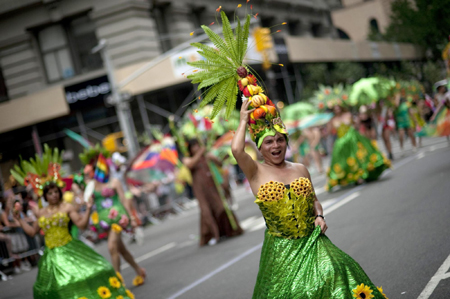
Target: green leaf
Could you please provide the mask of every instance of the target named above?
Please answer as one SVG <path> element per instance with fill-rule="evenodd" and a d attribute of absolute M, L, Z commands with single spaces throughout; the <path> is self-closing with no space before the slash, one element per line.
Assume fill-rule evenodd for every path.
<path fill-rule="evenodd" d="M 223 64 L 224 66 L 228 66 L 232 68 L 236 68 L 232 61 L 229 60 L 227 56 L 220 53 L 220 51 L 213 48 L 209 46 L 199 43 L 192 43 L 191 45 L 201 50 L 202 51 L 198 51 L 199 54 L 211 62 L 217 64 Z M 191 65 L 191 61 L 186 64 Z"/>
<path fill-rule="evenodd" d="M 233 88 L 232 90 L 231 88 L 230 94 L 228 98 L 227 105 L 226 114 L 226 118 L 228 118 L 233 114 L 231 113 L 235 110 L 238 92 L 238 87 L 236 83 Z"/>
<path fill-rule="evenodd" d="M 204 25 L 201 27 L 203 28 L 205 32 L 213 43 L 221 53 L 218 55 L 224 55 L 230 59 L 233 59 L 233 55 L 230 50 L 229 50 L 227 45 L 222 38 L 208 27 Z M 239 65 L 235 64 L 235 61 L 232 61 L 235 67 L 239 67 Z"/>
<path fill-rule="evenodd" d="M 232 31 L 230 23 L 224 11 L 221 11 L 222 25 L 224 38 L 229 50 L 231 55 L 230 57 L 237 65 L 241 65 L 242 61 L 239 61 L 239 54 L 236 49 L 237 45 L 237 44 L 234 38 L 233 31 Z"/>
<path fill-rule="evenodd" d="M 247 51 L 248 44 L 248 40 L 250 24 L 250 15 L 247 15 L 246 21 L 244 25 L 243 32 L 243 33 L 239 42 L 241 44 L 239 47 L 241 52 L 242 60 L 243 60 L 245 55 Z"/>
<path fill-rule="evenodd" d="M 233 90 L 233 85 L 237 84 L 236 83 L 235 78 L 230 78 L 224 81 L 227 82 L 223 85 L 215 101 L 211 117 L 212 120 L 217 115 L 224 106 L 227 100 L 230 100 L 236 102 L 236 99 L 232 99 L 230 96 L 230 92 L 234 91 Z"/>
<path fill-rule="evenodd" d="M 230 71 L 218 72 L 215 76 L 205 80 L 198 86 L 198 89 L 204 88 L 219 82 L 222 80 L 224 80 L 234 76 L 235 72 L 236 71 L 232 70 Z"/>
<path fill-rule="evenodd" d="M 205 93 L 205 95 L 199 107 L 202 108 L 208 104 L 215 99 L 222 88 L 222 87 L 227 83 L 225 79 L 224 81 L 220 82 L 208 89 Z"/>
<path fill-rule="evenodd" d="M 26 176 L 22 176 L 19 172 L 14 171 L 16 170 L 11 169 L 10 172 L 11 174 L 16 180 L 19 184 L 24 185 L 24 177 Z"/>

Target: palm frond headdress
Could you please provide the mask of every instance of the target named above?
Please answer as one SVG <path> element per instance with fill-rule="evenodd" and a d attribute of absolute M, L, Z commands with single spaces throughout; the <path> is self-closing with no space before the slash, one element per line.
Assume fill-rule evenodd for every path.
<path fill-rule="evenodd" d="M 250 25 L 250 15 L 247 15 L 243 27 L 238 17 L 234 34 L 226 14 L 222 10 L 221 14 L 223 34 L 223 39 L 206 25 L 201 26 L 216 48 L 199 43 L 192 43 L 191 45 L 198 48 L 198 52 L 205 60 L 190 62 L 188 64 L 202 71 L 195 70 L 188 77 L 194 84 L 199 83 L 198 89 L 208 88 L 203 94 L 203 98 L 200 107 L 213 103 L 213 108 L 211 114 L 211 120 L 226 106 L 226 116 L 229 117 L 235 108 L 239 90 L 243 93 L 243 100 L 251 101 L 251 108 L 257 108 L 251 115 L 249 123 L 251 137 L 259 148 L 266 136 L 273 136 L 278 132 L 288 135 L 279 113 L 275 106 L 258 84 L 255 74 L 250 74 L 250 67 L 243 63 L 247 50 Z"/>

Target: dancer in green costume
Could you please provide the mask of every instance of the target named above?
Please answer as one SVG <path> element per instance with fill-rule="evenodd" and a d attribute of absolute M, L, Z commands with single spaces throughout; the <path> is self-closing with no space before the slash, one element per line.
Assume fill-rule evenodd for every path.
<path fill-rule="evenodd" d="M 329 121 L 329 126 L 336 129 L 338 138 L 335 143 L 333 149 L 331 162 L 331 166 L 328 172 L 328 184 L 327 186 L 329 190 L 337 185 L 344 186 L 354 183 L 360 183 L 364 180 L 368 181 L 375 180 L 380 176 L 382 172 L 390 166 L 390 162 L 380 151 L 375 140 L 372 141 L 358 133 L 352 125 L 352 117 L 350 113 L 343 111 L 342 107 L 337 105 L 333 108 L 335 116 Z"/>
<path fill-rule="evenodd" d="M 43 169 L 57 169 L 43 179 L 42 172 L 36 172 L 32 174 L 27 174 L 22 181 L 25 185 L 32 184 L 38 194 L 43 195 L 43 199 L 48 202 L 48 206 L 38 211 L 36 215 L 37 220 L 30 226 L 21 216 L 21 205 L 14 207 L 15 219 L 29 236 L 34 237 L 41 229 L 45 234 L 45 241 L 46 247 L 43 255 L 39 262 L 39 269 L 36 281 L 33 288 L 34 299 L 65 299 L 98 298 L 116 298 L 133 299 L 134 295 L 126 289 L 121 277 L 107 260 L 79 240 L 73 239 L 69 232 L 68 225 L 70 219 L 75 225 L 83 229 L 87 226 L 93 201 L 87 202 L 87 212 L 81 216 L 72 205 L 62 201 L 62 192 L 59 186 L 61 182 L 59 178 L 59 165 L 55 163 L 48 164 L 49 159 L 44 155 L 41 161 L 36 165 L 47 164 Z M 30 178 L 40 180 L 39 184 L 31 183 Z"/>
<path fill-rule="evenodd" d="M 324 234 L 327 228 L 323 215 L 323 209 L 315 195 L 308 170 L 301 164 L 292 163 L 285 160 L 288 138 L 287 132 L 278 112 L 261 87 L 257 85 L 255 77 L 249 73 L 249 67 L 242 65 L 247 46 L 248 28 L 251 19 L 248 15 L 243 32 L 239 22 L 234 36 L 225 13 L 221 12 L 225 41 L 206 26 L 202 26 L 219 51 L 207 46 L 194 44 L 202 49 L 206 60 L 192 65 L 205 70 L 189 76 L 196 83 L 200 83 L 199 88 L 212 86 L 206 94 L 204 102 L 215 101 L 216 112 L 226 102 L 230 110 L 234 109 L 237 93 L 236 82 L 244 96 L 241 110 L 239 126 L 233 139 L 232 148 L 233 155 L 246 176 L 266 221 L 267 228 L 260 263 L 260 267 L 254 291 L 253 298 L 306 299 L 328 298 L 339 299 L 355 298 L 380 299 L 385 298 L 381 290 L 374 285 L 356 262 L 335 246 L 331 242 Z M 250 133 L 264 159 L 263 163 L 256 162 L 244 151 L 246 128 L 249 123 Z M 219 93 L 222 85 L 224 89 L 224 94 Z M 232 75 L 227 78 L 228 71 Z"/>

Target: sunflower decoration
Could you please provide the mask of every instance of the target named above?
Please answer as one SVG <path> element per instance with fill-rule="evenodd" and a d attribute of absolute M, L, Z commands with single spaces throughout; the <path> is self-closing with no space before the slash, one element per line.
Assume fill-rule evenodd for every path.
<path fill-rule="evenodd" d="M 119 225 L 115 223 L 114 222 L 111 226 L 111 228 L 114 232 L 118 234 L 121 233 L 122 229 L 123 228 Z"/>
<path fill-rule="evenodd" d="M 281 200 L 284 196 L 285 191 L 285 187 L 283 183 L 276 182 L 272 181 L 269 182 L 264 184 L 260 186 L 257 196 L 262 201 L 276 201 Z"/>
<path fill-rule="evenodd" d="M 371 140 L 371 143 L 374 148 L 378 149 L 378 144 L 376 140 Z"/>
<path fill-rule="evenodd" d="M 123 299 L 125 298 L 121 295 L 120 295 L 115 298 L 117 299 Z"/>
<path fill-rule="evenodd" d="M 111 294 L 110 290 L 106 287 L 102 286 L 103 287 L 99 287 L 97 290 L 98 295 L 103 299 L 106 299 L 111 297 Z"/>
<path fill-rule="evenodd" d="M 337 163 L 333 165 L 333 170 L 336 172 L 340 172 L 342 171 L 342 167 Z"/>
<path fill-rule="evenodd" d="M 118 278 L 116 277 L 110 277 L 109 280 L 110 286 L 117 289 L 121 287 L 121 284 Z"/>
<path fill-rule="evenodd" d="M 307 197 L 311 194 L 312 190 L 312 185 L 309 179 L 301 177 L 293 182 L 290 187 L 291 187 L 291 190 L 298 196 L 302 196 Z"/>
<path fill-rule="evenodd" d="M 356 164 L 356 159 L 352 157 L 348 157 L 346 161 L 347 161 L 348 166 L 352 167 L 353 166 Z"/>
<path fill-rule="evenodd" d="M 130 290 L 126 289 L 126 293 L 129 298 L 131 299 L 135 299 L 135 296 L 134 295 Z"/>
<path fill-rule="evenodd" d="M 340 185 L 344 187 L 348 185 L 348 181 L 344 179 L 343 178 L 340 182 Z"/>
<path fill-rule="evenodd" d="M 367 165 L 367 169 L 369 172 L 374 170 L 374 166 L 373 163 L 369 162 Z"/>
<path fill-rule="evenodd" d="M 336 186 L 338 183 L 338 181 L 334 179 L 329 179 L 328 184 L 332 187 Z"/>
<path fill-rule="evenodd" d="M 138 286 L 143 285 L 144 281 L 143 277 L 139 275 L 137 275 L 133 280 L 133 282 L 132 282 L 134 286 Z"/>
<path fill-rule="evenodd" d="M 375 163 L 378 159 L 378 155 L 375 153 L 371 154 L 371 155 L 369 159 L 372 163 Z"/>
<path fill-rule="evenodd" d="M 80 297 L 77 299 L 89 299 L 86 297 Z"/>
<path fill-rule="evenodd" d="M 352 290 L 354 294 L 353 295 L 354 298 L 361 299 L 369 299 L 374 298 L 374 295 L 372 295 L 373 290 L 368 286 L 367 286 L 362 283 L 362 284 L 357 286 L 356 288 Z"/>
<path fill-rule="evenodd" d="M 388 297 L 383 293 L 383 289 L 380 285 L 380 287 L 377 287 L 378 291 L 382 294 L 384 298 L 388 299 Z"/>
<path fill-rule="evenodd" d="M 124 284 L 124 281 L 122 276 L 120 272 L 116 272 L 116 275 L 118 279 L 119 279 L 122 284 Z"/>

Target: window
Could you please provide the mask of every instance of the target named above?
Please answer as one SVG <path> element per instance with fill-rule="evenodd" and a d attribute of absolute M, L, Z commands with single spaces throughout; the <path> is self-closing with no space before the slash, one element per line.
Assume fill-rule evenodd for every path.
<path fill-rule="evenodd" d="M 369 23 L 370 27 L 372 33 L 379 33 L 379 28 L 378 23 L 376 19 L 372 18 Z"/>
<path fill-rule="evenodd" d="M 288 26 L 289 34 L 293 36 L 297 36 L 301 35 L 301 25 L 300 21 L 296 20 L 292 20 L 288 21 Z"/>
<path fill-rule="evenodd" d="M 0 103 L 8 100 L 8 97 L 7 90 L 5 82 L 1 68 L 0 69 Z"/>
<path fill-rule="evenodd" d="M 321 37 L 322 35 L 322 31 L 323 27 L 322 24 L 318 23 L 312 23 L 311 26 L 311 33 L 313 37 Z"/>
<path fill-rule="evenodd" d="M 61 80 L 102 67 L 102 61 L 99 53 L 91 54 L 91 50 L 98 42 L 95 33 L 95 29 L 94 25 L 86 15 L 61 22 L 47 27 L 41 30 L 37 33 L 37 37 L 42 55 L 42 59 L 46 70 L 47 78 L 49 82 L 55 82 Z"/>
<path fill-rule="evenodd" d="M 172 48 L 172 43 L 170 37 L 169 30 L 169 26 L 167 20 L 169 16 L 168 10 L 170 9 L 170 5 L 165 3 L 163 4 L 159 4 L 154 7 L 153 11 L 152 11 L 158 33 L 160 40 L 160 45 L 162 53 L 166 52 Z"/>

